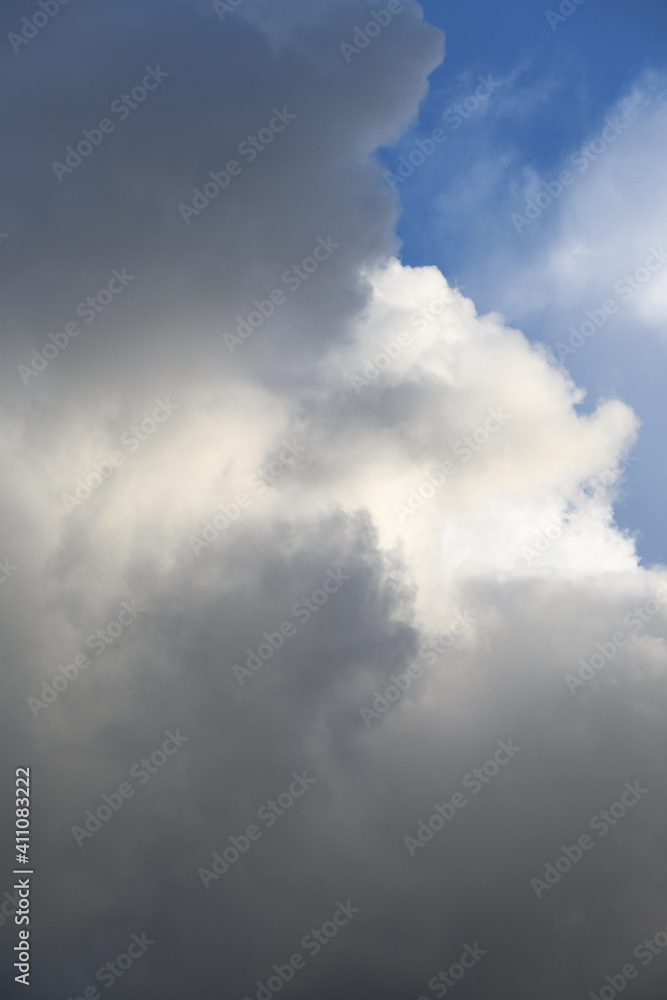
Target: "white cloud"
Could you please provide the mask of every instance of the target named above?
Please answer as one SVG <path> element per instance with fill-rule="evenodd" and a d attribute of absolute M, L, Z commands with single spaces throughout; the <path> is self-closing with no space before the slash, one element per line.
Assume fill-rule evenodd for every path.
<path fill-rule="evenodd" d="M 659 332 L 665 329 L 667 317 L 667 268 L 659 268 L 643 288 L 637 282 L 632 297 L 618 291 L 614 285 L 643 265 L 653 248 L 665 248 L 667 209 L 661 166 L 667 151 L 667 84 L 663 75 L 651 71 L 638 80 L 632 91 L 607 111 L 583 143 L 541 177 L 533 171 L 531 185 L 522 191 L 515 209 L 522 212 L 522 201 L 545 191 L 544 183 L 553 183 L 563 169 L 569 169 L 574 179 L 532 225 L 534 229 L 544 227 L 544 250 L 532 261 L 521 261 L 521 286 L 509 280 L 506 295 L 507 308 L 522 311 L 522 289 L 530 288 L 529 307 L 536 310 L 558 304 L 562 309 L 597 308 L 605 299 L 614 298 L 622 310 L 621 323 L 627 337 L 634 337 L 638 326 Z M 609 143 L 595 144 L 610 119 L 624 129 Z"/>

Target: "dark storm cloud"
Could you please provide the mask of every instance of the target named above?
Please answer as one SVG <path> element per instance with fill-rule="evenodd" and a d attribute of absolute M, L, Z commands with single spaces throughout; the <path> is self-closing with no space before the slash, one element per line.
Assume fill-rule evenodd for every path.
<path fill-rule="evenodd" d="M 283 318 L 300 352 L 315 350 L 361 302 L 360 265 L 376 260 L 392 246 L 393 202 L 368 169 L 368 157 L 379 143 L 391 139 L 408 119 L 424 89 L 424 68 L 437 62 L 440 46 L 438 33 L 419 24 L 412 9 L 350 67 L 337 47 L 364 7 L 331 5 L 308 31 L 308 47 L 298 38 L 275 52 L 261 26 L 235 16 L 221 23 L 210 8 L 198 14 L 186 5 L 151 3 L 135 7 L 67 9 L 51 29 L 5 65 L 6 84 L 22 91 L 21 100 L 4 111 L 10 152 L 3 186 L 7 205 L 16 206 L 5 269 L 7 316 L 18 365 L 29 358 L 28 346 L 41 347 L 47 333 L 77 319 L 76 306 L 106 284 L 113 268 L 126 267 L 136 278 L 126 295 L 82 333 L 39 381 L 79 380 L 91 365 L 119 374 L 139 366 L 142 380 L 167 376 L 177 361 L 195 376 L 213 363 L 229 376 L 230 360 L 219 348 L 223 324 L 249 312 L 254 298 L 262 299 L 285 271 L 311 253 L 319 237 L 331 236 L 345 248 L 321 275 L 317 299 L 307 287 Z M 215 201 L 186 223 L 178 209 L 235 158 L 241 171 Z M 58 181 L 52 166 L 106 117 L 115 130 Z M 275 119 L 275 107 L 297 117 L 262 150 L 241 144 Z M 169 75 L 134 109 L 130 91 L 146 77 L 146 67 Z M 27 170 L 16 171 L 17 161 L 30 163 Z"/>

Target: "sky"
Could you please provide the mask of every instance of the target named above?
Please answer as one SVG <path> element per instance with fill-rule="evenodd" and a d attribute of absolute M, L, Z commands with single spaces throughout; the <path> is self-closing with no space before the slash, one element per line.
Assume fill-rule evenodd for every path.
<path fill-rule="evenodd" d="M 586 0 L 585 4 L 547 7 L 528 2 L 456 4 L 433 2 L 423 5 L 428 18 L 447 32 L 447 57 L 431 76 L 428 94 L 414 124 L 382 159 L 391 167 L 403 150 L 411 151 L 417 139 L 428 137 L 450 108 L 473 93 L 480 75 L 503 83 L 465 119 L 453 112 L 444 123 L 448 137 L 415 177 L 401 183 L 400 196 L 404 211 L 397 229 L 403 240 L 402 260 L 412 265 L 437 264 L 447 276 L 462 284 L 481 310 L 499 310 L 532 341 L 553 345 L 566 342 L 571 324 L 578 328 L 626 272 L 632 274 L 665 229 L 660 163 L 664 136 L 664 69 L 667 56 L 667 11 L 662 3 L 646 0 L 631 6 L 614 0 Z M 599 337 L 575 355 L 556 354 L 588 394 L 584 408 L 594 407 L 597 398 L 618 395 L 632 405 L 644 424 L 617 513 L 618 524 L 635 536 L 639 554 L 647 566 L 667 558 L 662 518 L 667 489 L 662 462 L 662 396 L 659 380 L 665 364 L 664 311 L 647 307 L 620 311 Z M 630 132 L 608 158 L 567 161 L 601 133 L 607 115 L 637 91 L 643 95 L 649 128 L 641 139 Z M 509 219 L 522 209 L 522 196 L 531 183 L 552 182 L 566 166 L 575 166 L 576 185 L 546 208 L 543 216 L 518 231 Z M 555 260 L 561 261 L 560 281 L 555 281 Z M 588 258 L 584 274 L 579 269 L 582 253 Z M 607 229 L 615 235 L 609 248 Z"/>
<path fill-rule="evenodd" d="M 565 0 L 559 5 L 347 0 L 73 0 L 7 1 L 0 14 L 3 138 L 0 274 L 3 306 L 0 382 L 0 576 L 2 792 L 0 998 L 123 998 L 429 1000 L 433 997 L 598 1000 L 662 997 L 667 929 L 664 779 L 667 579 L 662 454 L 667 271 L 665 10 L 659 3 Z"/>

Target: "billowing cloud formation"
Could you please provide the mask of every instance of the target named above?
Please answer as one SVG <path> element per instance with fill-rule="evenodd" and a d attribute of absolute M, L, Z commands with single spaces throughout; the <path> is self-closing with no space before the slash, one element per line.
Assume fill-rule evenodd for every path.
<path fill-rule="evenodd" d="M 639 569 L 632 541 L 614 526 L 613 505 L 639 424 L 631 409 L 613 398 L 583 414 L 582 393 L 553 359 L 494 314 L 484 316 L 434 268 L 409 269 L 396 259 L 395 206 L 372 156 L 378 144 L 393 141 L 416 113 L 443 42 L 412 3 L 366 36 L 372 7 L 362 2 L 272 5 L 247 2 L 222 19 L 208 5 L 154 3 L 69 6 L 7 63 L 6 77 L 25 86 L 10 127 L 14 137 L 25 115 L 41 123 L 26 147 L 13 144 L 6 190 L 22 204 L 2 249 L 7 307 L 2 407 L 4 548 L 12 568 L 1 592 L 6 659 L 5 759 L 34 769 L 34 996 L 82 996 L 92 985 L 136 996 L 266 997 L 272 993 L 328 998 L 440 995 L 457 980 L 461 996 L 496 996 L 500 980 L 518 998 L 596 993 L 630 960 L 641 970 L 638 997 L 655 990 L 660 966 L 632 955 L 634 947 L 664 928 L 661 777 L 664 702 L 663 573 Z M 129 92 L 156 66 L 169 75 L 68 174 L 51 168 Z M 8 32 L 22 19 L 19 10 L 2 15 Z M 3 940 L 14 933 L 5 901 Z M 346 60 L 341 42 L 360 48 Z"/>
<path fill-rule="evenodd" d="M 527 276 L 532 292 L 532 308 L 544 308 L 555 300 L 563 307 L 575 310 L 577 306 L 592 308 L 612 298 L 626 330 L 644 327 L 657 332 L 664 330 L 667 281 L 667 249 L 664 245 L 666 204 L 658 165 L 664 154 L 667 101 L 664 75 L 648 71 L 591 131 L 584 142 L 565 157 L 561 166 L 571 173 L 564 187 L 558 184 L 558 169 L 543 177 L 532 171 L 523 191 L 524 204 L 516 206 L 519 215 L 538 194 L 543 200 L 526 224 L 518 220 L 516 228 L 524 233 L 531 224 L 546 225 L 549 246 Z M 511 289 L 516 303 L 521 299 L 518 289 Z M 550 200 L 548 184 L 556 198 Z"/>

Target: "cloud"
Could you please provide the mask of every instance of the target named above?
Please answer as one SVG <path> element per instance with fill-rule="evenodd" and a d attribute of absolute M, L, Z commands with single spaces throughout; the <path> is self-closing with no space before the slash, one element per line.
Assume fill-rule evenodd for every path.
<path fill-rule="evenodd" d="M 652 250 L 664 244 L 665 204 L 657 165 L 664 154 L 665 78 L 657 72 L 647 72 L 609 112 L 580 148 L 564 159 L 563 166 L 572 170 L 574 180 L 554 206 L 557 216 L 547 252 L 533 274 L 531 284 L 541 291 L 543 305 L 555 299 L 574 309 L 584 300 L 592 305 L 605 298 L 618 298 L 620 286 L 628 286 L 634 294 L 621 290 L 619 302 L 629 304 L 623 311 L 623 323 L 627 330 L 633 322 L 659 333 L 664 326 L 665 274 L 661 268 L 650 276 L 650 284 L 642 276 L 635 283 L 623 281 L 623 276 L 644 265 Z M 531 194 L 535 194 L 549 178 L 535 177 Z M 608 120 L 616 124 L 611 130 L 604 125 Z M 608 144 L 600 137 L 606 134 L 612 141 Z"/>
<path fill-rule="evenodd" d="M 223 21 L 206 5 L 141 3 L 66 9 L 8 72 L 31 81 L 9 128 L 39 111 L 28 168 L 6 189 L 25 205 L 3 250 L 7 314 L 2 402 L 4 550 L 18 566 L 0 593 L 7 659 L 4 758 L 33 768 L 36 934 L 47 930 L 34 970 L 35 996 L 80 995 L 137 933 L 155 941 L 117 987 L 169 998 L 191 993 L 250 997 L 298 952 L 308 959 L 290 981 L 294 996 L 377 998 L 421 992 L 474 941 L 489 952 L 463 984 L 475 995 L 491 995 L 501 975 L 517 997 L 561 995 L 597 987 L 639 937 L 666 922 L 654 893 L 664 819 L 661 798 L 665 652 L 658 611 L 637 630 L 623 620 L 657 592 L 664 571 L 639 569 L 634 544 L 614 525 L 613 505 L 639 424 L 630 406 L 610 398 L 581 413 L 582 392 L 549 353 L 494 313 L 484 315 L 434 267 L 410 268 L 397 259 L 396 206 L 373 155 L 415 117 L 443 42 L 413 3 L 348 65 L 338 47 L 369 15 L 369 4 L 290 4 L 278 19 L 272 6 L 247 3 Z M 49 164 L 82 129 L 95 127 L 112 100 L 157 61 L 170 75 L 153 96 L 60 185 Z M 284 105 L 298 116 L 187 226 L 177 206 Z M 648 787 L 646 798 L 539 900 L 529 884 L 636 780 Z M 26 385 L 15 370 L 125 265 L 137 279 Z M 76 828 L 178 729 L 189 744 L 79 846 Z M 449 826 L 411 856 L 404 844 L 435 807 L 464 787 L 469 803 Z M 359 711 L 417 660 L 424 669 L 391 712 L 368 728 Z M 575 699 L 564 678 L 621 628 L 629 639 Z M 263 834 L 207 889 L 198 874 L 255 823 Z M 286 299 L 236 351 L 223 338 L 278 288 Z M 477 793 L 462 781 L 509 739 L 522 751 Z M 270 825 L 259 813 L 306 770 L 315 785 Z M 360 912 L 314 954 L 303 941 L 348 903 Z M 473 623 L 444 654 L 437 642 L 465 612 Z M 108 624 L 133 600 L 145 609 L 115 637 Z M 311 274 L 306 263 L 321 239 L 341 243 Z M 550 545 L 533 559 L 523 553 L 543 531 Z M 91 662 L 70 679 L 66 669 L 83 652 Z M 293 289 L 283 276 L 301 265 L 307 275 Z M 233 668 L 263 660 L 242 683 Z M 63 58 L 76 43 L 82 59 L 63 69 Z"/>
<path fill-rule="evenodd" d="M 466 253 L 474 253 L 484 274 L 483 292 L 506 314 L 527 323 L 546 316 L 567 328 L 564 319 L 600 306 L 604 300 L 615 299 L 622 311 L 620 330 L 641 329 L 660 333 L 664 325 L 664 271 L 659 267 L 649 280 L 629 283 L 634 295 L 619 290 L 625 275 L 632 275 L 664 241 L 664 198 L 658 165 L 664 152 L 665 81 L 663 72 L 647 69 L 628 91 L 579 127 L 580 141 L 559 139 L 559 150 L 540 166 L 523 160 L 519 137 L 511 138 L 518 123 L 528 118 L 539 129 L 541 117 L 563 114 L 557 100 L 561 82 L 548 78 L 529 88 L 526 78 L 532 67 L 524 64 L 516 69 L 485 109 L 484 120 L 457 135 L 457 171 L 433 193 L 443 232 L 454 232 L 463 222 L 462 212 L 483 206 L 461 236 Z"/>

